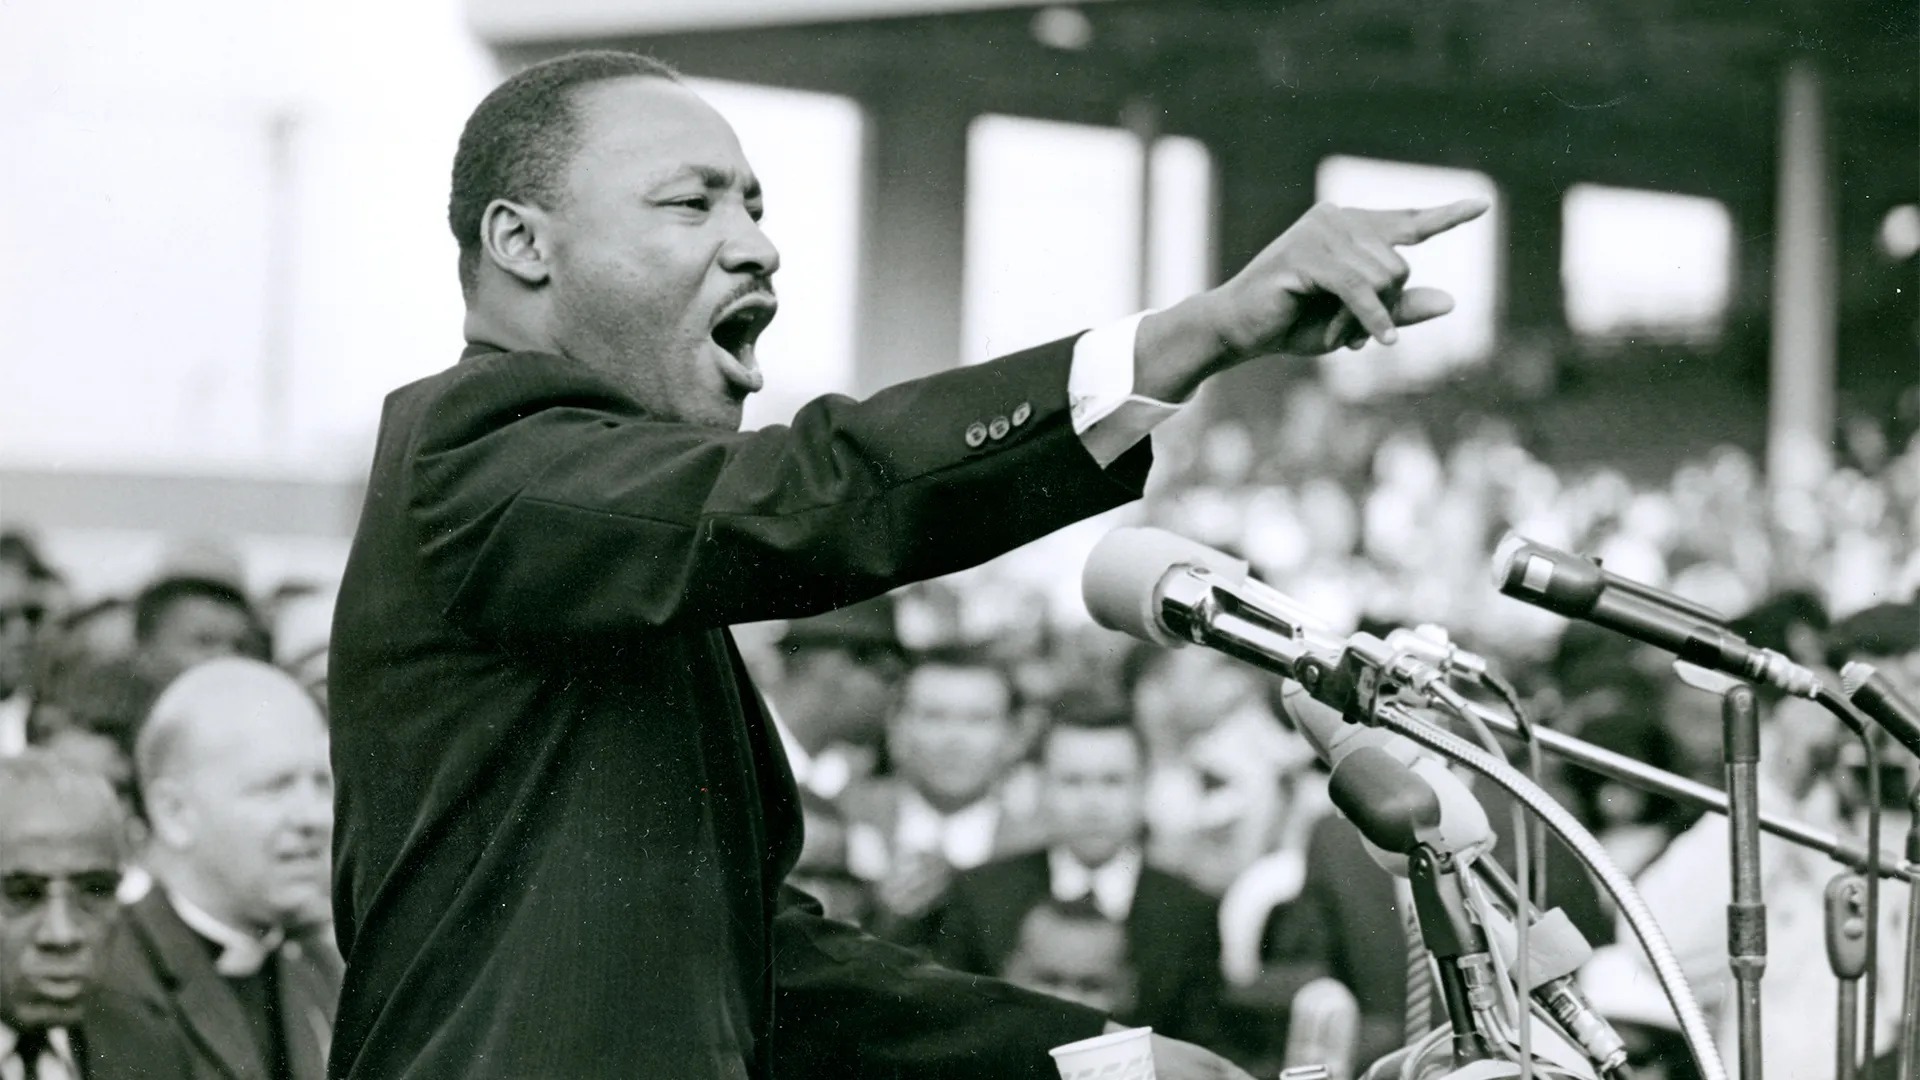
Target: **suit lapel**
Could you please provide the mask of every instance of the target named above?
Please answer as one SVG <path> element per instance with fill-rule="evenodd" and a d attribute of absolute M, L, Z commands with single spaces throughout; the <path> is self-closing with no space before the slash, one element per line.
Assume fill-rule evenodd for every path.
<path fill-rule="evenodd" d="M 232 1080 L 258 1080 L 268 1071 L 257 1041 L 252 1034 L 239 999 L 214 968 L 205 946 L 195 933 L 181 921 L 163 894 L 158 889 L 130 909 L 129 916 L 164 983 L 168 985 L 178 1019 L 191 1041 Z"/>
<path fill-rule="evenodd" d="M 331 1026 L 327 1005 L 332 991 L 316 962 L 302 947 L 290 945 L 279 957 L 278 1002 L 288 1061 L 289 1073 L 293 1080 L 325 1080 Z"/>

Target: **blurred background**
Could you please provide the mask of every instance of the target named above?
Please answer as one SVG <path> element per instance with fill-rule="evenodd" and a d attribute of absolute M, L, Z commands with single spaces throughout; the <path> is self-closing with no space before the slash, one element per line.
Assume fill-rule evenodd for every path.
<path fill-rule="evenodd" d="M 1411 254 L 1417 278 L 1452 288 L 1461 310 L 1388 350 L 1244 370 L 1157 440 L 1167 461 L 1146 515 L 1236 548 L 1342 613 L 1474 617 L 1486 597 L 1478 554 L 1502 524 L 1615 558 L 1629 573 L 1690 582 L 1733 608 L 1789 578 L 1846 609 L 1912 590 L 1916 418 L 1916 143 L 1913 9 L 1898 3 L 1752 5 L 1721 0 L 1387 3 L 1101 2 L 1070 5 L 922 0 L 564 0 L 25 3 L 0 9 L 0 129 L 8 257 L 0 270 L 0 520 L 32 531 L 78 601 L 136 588 L 170 560 L 223 560 L 261 594 L 290 581 L 324 590 L 340 567 L 383 393 L 454 359 L 460 309 L 443 209 L 450 153 L 465 113 L 506 70 L 574 46 L 635 47 L 677 64 L 734 122 L 769 191 L 769 228 L 786 255 L 783 314 L 761 349 L 771 376 L 749 422 L 777 422 L 821 391 L 866 392 L 897 379 L 1009 350 L 1182 296 L 1231 272 L 1316 199 L 1382 207 L 1490 196 L 1491 216 Z M 1041 586 L 1053 618 L 1084 618 L 1059 572 L 1108 522 L 1013 558 L 992 574 Z"/>
<path fill-rule="evenodd" d="M 323 700 L 330 616 L 386 392 L 456 361 L 462 312 L 445 212 L 452 151 L 466 114 L 506 72 L 575 47 L 641 49 L 676 65 L 734 124 L 767 192 L 767 229 L 784 253 L 782 313 L 759 347 L 769 386 L 748 405 L 749 426 L 780 423 L 816 394 L 853 393 L 1003 353 L 1174 300 L 1224 279 L 1316 201 L 1390 208 L 1487 197 L 1491 214 L 1406 254 L 1416 281 L 1452 290 L 1459 309 L 1386 349 L 1251 364 L 1216 382 L 1153 437 L 1159 461 L 1146 499 L 972 570 L 840 616 L 737 631 L 806 790 L 810 842 L 800 873 L 834 911 L 963 965 L 1061 991 L 1112 975 L 1107 905 L 1047 909 L 1034 949 L 1091 928 L 1072 954 L 1041 958 L 1006 935 L 990 958 L 955 938 L 941 916 L 994 890 L 956 875 L 1002 853 L 980 823 L 1043 821 L 1051 851 L 1131 844 L 1200 899 L 1179 948 L 1129 960 L 1143 979 L 1097 1000 L 1263 1063 L 1366 1056 L 1399 1038 L 1404 956 L 1389 882 L 1329 826 L 1323 783 L 1261 680 L 1200 653 L 1145 653 L 1092 626 L 1079 597 L 1079 562 L 1111 526 L 1156 523 L 1246 557 L 1265 578 L 1346 630 L 1434 622 L 1501 662 L 1546 723 L 1712 783 L 1720 768 L 1713 700 L 1674 684 L 1662 658 L 1495 594 L 1487 555 L 1508 528 L 1742 618 L 1742 633 L 1812 664 L 1869 656 L 1920 687 L 1920 78 L 1920 14 L 1909 1 L 1695 0 L 1102 0 L 1050 5 L 1000 0 L 175 0 L 10 0 L 0 23 L 0 755 L 37 742 L 98 765 L 136 806 L 130 749 L 155 693 L 187 666 L 230 652 L 275 660 Z M 1658 862 L 1693 817 L 1588 775 L 1544 776 L 1633 872 Z M 1784 784 L 1830 783 L 1836 829 L 1860 809 L 1830 738 Z M 1288 1027 L 1328 1012 L 1329 993 L 1364 1019 L 1332 1052 Z M 1720 874 L 1686 858 L 1672 896 L 1683 913 Z M 1646 1021 L 1649 1061 L 1671 1032 L 1624 992 L 1621 1017 Z M 1611 911 L 1593 899 L 1576 913 L 1596 942 L 1612 937 Z M 1363 909 L 1377 919 L 1342 945 L 1340 919 Z M 1106 753 L 1122 762 L 1104 781 L 1074 772 Z M 898 799 L 929 810 L 894 836 Z M 1099 743 L 1115 718 L 1137 742 Z M 1368 899 L 1340 891 L 1370 873 Z"/>

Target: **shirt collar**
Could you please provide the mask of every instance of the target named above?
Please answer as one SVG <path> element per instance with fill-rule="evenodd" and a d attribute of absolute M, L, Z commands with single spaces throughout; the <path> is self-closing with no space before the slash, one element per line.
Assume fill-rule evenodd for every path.
<path fill-rule="evenodd" d="M 991 860 L 1001 814 L 1000 802 L 991 794 L 953 812 L 944 814 L 934 807 L 918 792 L 908 788 L 902 796 L 896 828 L 896 838 L 901 851 L 939 854 L 948 864 L 958 869 L 970 869 Z"/>
<path fill-rule="evenodd" d="M 1117 922 L 1124 921 L 1130 913 L 1142 868 L 1141 856 L 1135 848 L 1126 848 L 1098 868 L 1088 868 L 1063 847 L 1049 849 L 1048 860 L 1051 892 L 1055 900 L 1068 903 L 1090 896 L 1094 904 L 1107 919 Z"/>
<path fill-rule="evenodd" d="M 248 977 L 258 972 L 265 962 L 284 942 L 284 932 L 276 928 L 263 935 L 252 934 L 228 924 L 172 891 L 167 891 L 166 898 L 182 921 L 196 933 L 221 948 L 221 953 L 215 962 L 216 971 L 223 976 L 238 978 Z"/>
<path fill-rule="evenodd" d="M 81 1076 L 74 1056 L 70 1034 L 64 1026 L 47 1029 L 49 1051 L 66 1067 L 69 1076 Z M 13 1056 L 20 1040 L 20 1033 L 4 1022 L 0 1022 L 0 1063 Z"/>

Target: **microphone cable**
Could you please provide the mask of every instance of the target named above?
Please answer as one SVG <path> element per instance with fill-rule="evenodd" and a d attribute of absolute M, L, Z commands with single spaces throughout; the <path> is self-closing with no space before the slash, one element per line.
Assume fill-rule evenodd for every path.
<path fill-rule="evenodd" d="M 1592 869 L 1638 937 L 1680 1024 L 1681 1032 L 1704 1080 L 1727 1080 L 1727 1074 L 1710 1029 L 1669 943 L 1631 882 L 1579 821 L 1498 756 L 1490 755 L 1465 740 L 1409 716 L 1404 710 L 1390 707 L 1377 711 L 1382 725 L 1482 775 L 1522 801 Z"/>

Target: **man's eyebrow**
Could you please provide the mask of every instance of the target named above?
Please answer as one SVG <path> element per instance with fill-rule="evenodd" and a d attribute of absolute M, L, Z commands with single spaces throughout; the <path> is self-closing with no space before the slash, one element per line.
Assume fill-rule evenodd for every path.
<path fill-rule="evenodd" d="M 729 168 L 707 165 L 688 165 L 662 178 L 660 183 L 665 184 L 685 178 L 695 179 L 708 189 L 728 189 L 738 184 L 742 187 L 744 197 L 749 200 L 759 199 L 762 195 L 761 185 L 757 177 L 749 173 L 744 176 Z"/>

